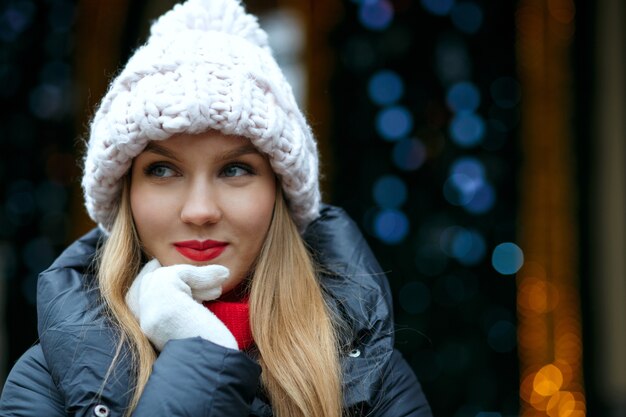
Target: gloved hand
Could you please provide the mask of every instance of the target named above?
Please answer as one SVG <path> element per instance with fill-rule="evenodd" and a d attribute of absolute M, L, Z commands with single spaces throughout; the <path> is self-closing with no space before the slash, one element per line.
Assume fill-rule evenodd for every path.
<path fill-rule="evenodd" d="M 200 303 L 201 301 L 217 299 L 221 295 L 222 285 L 230 274 L 225 266 L 215 265 L 197 266 L 182 264 L 162 267 L 155 258 L 146 264 L 135 279 L 126 296 L 126 302 L 138 321 L 144 333 L 160 352 L 168 340 L 186 338 L 199 336 L 222 346 L 238 350 L 237 341 L 222 321 Z"/>

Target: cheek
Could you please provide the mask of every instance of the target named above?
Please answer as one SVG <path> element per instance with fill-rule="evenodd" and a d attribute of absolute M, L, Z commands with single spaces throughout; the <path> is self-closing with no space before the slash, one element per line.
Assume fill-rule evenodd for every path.
<path fill-rule="evenodd" d="M 140 240 L 145 243 L 153 241 L 161 233 L 167 230 L 166 227 L 172 223 L 172 218 L 175 209 L 172 205 L 173 203 L 166 193 L 156 193 L 149 188 L 151 187 L 145 187 L 138 183 L 136 186 L 131 186 L 130 196 L 131 210 Z"/>
<path fill-rule="evenodd" d="M 275 200 L 274 188 L 273 187 L 263 190 L 263 193 L 256 193 L 254 198 L 247 198 L 243 201 L 237 204 L 239 213 L 238 217 L 241 219 L 242 228 L 247 230 L 248 236 L 256 236 L 258 241 L 263 241 L 270 224 L 272 217 Z"/>

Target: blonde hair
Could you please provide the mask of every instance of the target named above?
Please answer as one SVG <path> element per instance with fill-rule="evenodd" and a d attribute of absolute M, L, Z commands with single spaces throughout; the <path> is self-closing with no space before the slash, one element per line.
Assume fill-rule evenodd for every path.
<path fill-rule="evenodd" d="M 250 317 L 252 333 L 259 353 L 259 363 L 262 369 L 261 382 L 269 398 L 275 415 L 279 417 L 341 417 L 342 411 L 341 371 L 335 321 L 323 295 L 311 257 L 290 215 L 279 186 L 277 190 L 273 217 L 264 243 L 253 271 L 250 286 Z M 125 296 L 141 265 L 142 259 L 141 245 L 135 228 L 130 207 L 130 184 L 126 177 L 117 215 L 109 236 L 100 253 L 98 269 L 98 278 L 102 297 L 114 322 L 120 329 L 120 353 L 124 344 L 128 344 L 132 358 L 135 385 L 127 416 L 135 409 L 150 375 L 157 354 L 125 302 Z"/>

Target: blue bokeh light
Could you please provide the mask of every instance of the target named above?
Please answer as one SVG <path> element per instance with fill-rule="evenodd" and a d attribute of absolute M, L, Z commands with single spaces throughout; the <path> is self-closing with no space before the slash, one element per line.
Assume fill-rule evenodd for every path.
<path fill-rule="evenodd" d="M 381 31 L 389 27 L 393 19 L 394 13 L 393 5 L 388 0 L 377 0 L 375 1 L 366 1 L 361 4 L 358 15 L 360 21 L 363 26 L 371 30 Z"/>
<path fill-rule="evenodd" d="M 390 70 L 384 70 L 376 73 L 370 80 L 368 84 L 368 92 L 371 99 L 375 104 L 382 105 L 390 105 L 395 103 L 404 95 L 404 83 L 398 74 Z"/>
<path fill-rule="evenodd" d="M 32 2 L 23 0 L 19 2 L 11 2 L 14 3 L 5 7 L 0 14 L 0 40 L 8 43 L 16 40 L 18 36 L 28 28 L 32 22 L 36 11 L 36 7 Z"/>
<path fill-rule="evenodd" d="M 488 336 L 488 343 L 492 349 L 497 352 L 504 353 L 512 351 L 516 345 L 516 328 L 514 324 L 507 320 L 499 320 L 489 329 Z"/>
<path fill-rule="evenodd" d="M 398 208 L 406 201 L 407 195 L 407 188 L 402 179 L 396 176 L 390 175 L 385 175 L 376 181 L 373 188 L 373 193 L 374 199 L 378 205 L 384 208 Z"/>
<path fill-rule="evenodd" d="M 388 244 L 396 244 L 401 242 L 406 236 L 409 230 L 409 221 L 406 215 L 401 211 L 393 209 L 383 209 L 375 217 L 373 230 L 377 238 Z"/>
<path fill-rule="evenodd" d="M 392 106 L 384 109 L 380 111 L 377 117 L 376 122 L 377 131 L 383 139 L 390 141 L 395 141 L 409 134 L 413 127 L 413 119 L 411 114 L 404 106 Z"/>
<path fill-rule="evenodd" d="M 471 77 L 472 69 L 472 59 L 465 43 L 462 38 L 446 36 L 442 36 L 437 42 L 435 49 L 435 68 L 438 76 L 444 85 L 448 85 L 462 80 L 466 80 Z"/>
<path fill-rule="evenodd" d="M 33 114 L 42 119 L 56 119 L 61 117 L 65 112 L 67 105 L 64 90 L 59 86 L 54 84 L 44 83 L 46 84 L 41 84 L 32 91 L 29 98 L 30 109 Z"/>
<path fill-rule="evenodd" d="M 472 147 L 479 144 L 485 132 L 485 124 L 482 118 L 478 115 L 474 113 L 458 113 L 453 119 L 450 125 L 449 133 L 453 141 L 458 145 L 464 148 Z"/>
<path fill-rule="evenodd" d="M 421 0 L 421 3 L 425 10 L 435 15 L 442 16 L 447 15 L 452 9 L 454 5 L 455 1 L 453 0 Z"/>
<path fill-rule="evenodd" d="M 446 181 L 443 186 L 443 193 L 445 198 L 450 204 L 458 206 L 464 206 L 470 202 L 474 197 L 476 190 L 480 183 L 473 179 L 463 174 L 452 174 Z"/>
<path fill-rule="evenodd" d="M 486 182 L 482 182 L 474 191 L 474 195 L 470 201 L 463 206 L 467 211 L 473 214 L 484 214 L 492 209 L 496 201 L 496 194 L 494 189 L 490 184 Z"/>
<path fill-rule="evenodd" d="M 441 233 L 439 242 L 442 250 L 449 256 L 455 259 L 463 265 L 468 266 L 476 265 L 482 261 L 486 254 L 486 245 L 484 237 L 477 231 L 472 229 L 468 229 L 458 226 L 450 226 Z"/>
<path fill-rule="evenodd" d="M 496 201 L 496 194 L 492 185 L 488 183 L 485 177 L 485 167 L 479 160 L 473 157 L 462 157 L 453 162 L 451 167 L 449 181 L 444 186 L 444 195 L 451 204 L 463 206 L 468 212 L 475 214 L 482 214 L 487 212 L 492 209 Z"/>
<path fill-rule="evenodd" d="M 449 108 L 454 112 L 473 112 L 477 110 L 480 104 L 481 95 L 479 89 L 474 84 L 464 81 L 455 84 L 448 90 L 446 100 Z"/>
<path fill-rule="evenodd" d="M 452 237 L 451 246 L 451 252 L 454 258 L 463 265 L 468 266 L 473 266 L 479 264 L 484 258 L 486 251 L 486 246 L 485 241 L 481 234 L 475 230 L 463 229 L 462 228 Z"/>
<path fill-rule="evenodd" d="M 400 289 L 399 296 L 399 301 L 401 306 L 407 313 L 414 314 L 418 314 L 427 310 L 430 305 L 431 297 L 429 288 L 423 283 L 414 281 L 406 284 Z"/>
<path fill-rule="evenodd" d="M 450 175 L 463 175 L 473 181 L 478 182 L 482 182 L 485 177 L 485 168 L 482 162 L 473 157 L 465 156 L 457 159 L 452 163 L 450 170 Z"/>
<path fill-rule="evenodd" d="M 397 167 L 405 171 L 411 171 L 416 170 L 422 166 L 426 159 L 426 148 L 422 142 L 416 139 L 402 139 L 397 142 L 392 151 L 392 160 Z"/>
<path fill-rule="evenodd" d="M 513 243 L 509 242 L 498 244 L 492 254 L 492 264 L 495 270 L 504 275 L 511 275 L 516 273 L 522 266 L 524 262 L 524 257 L 523 252 L 520 247 Z"/>
<path fill-rule="evenodd" d="M 465 1 L 467 2 L 460 2 L 455 5 L 451 11 L 451 19 L 454 25 L 461 31 L 468 34 L 474 34 L 479 30 L 483 22 L 483 10 L 475 3 Z"/>

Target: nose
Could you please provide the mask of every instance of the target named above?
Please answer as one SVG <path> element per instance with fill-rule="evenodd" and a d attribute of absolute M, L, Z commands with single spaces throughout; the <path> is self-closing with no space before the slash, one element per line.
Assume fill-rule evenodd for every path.
<path fill-rule="evenodd" d="M 182 206 L 180 215 L 182 222 L 199 226 L 218 222 L 222 217 L 222 212 L 219 203 L 217 191 L 206 181 L 196 181 L 189 187 Z"/>

